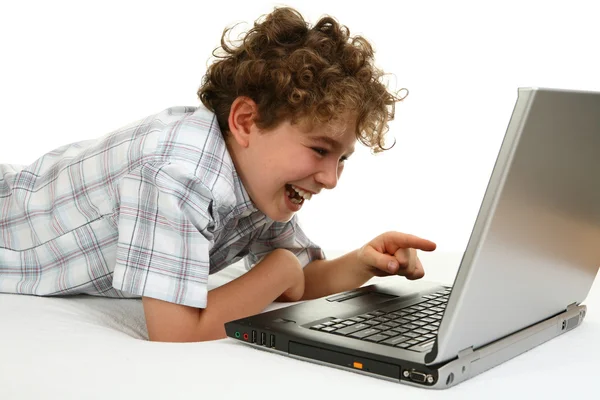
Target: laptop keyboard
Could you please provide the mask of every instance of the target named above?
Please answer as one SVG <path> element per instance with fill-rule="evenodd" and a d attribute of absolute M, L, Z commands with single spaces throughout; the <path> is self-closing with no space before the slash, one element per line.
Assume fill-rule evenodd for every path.
<path fill-rule="evenodd" d="M 310 329 L 357 339 L 420 352 L 427 351 L 431 348 L 437 335 L 440 322 L 452 288 L 446 288 L 434 293 L 423 296 L 423 301 L 409 306 L 390 311 L 377 310 L 347 318 L 335 318 L 310 327 Z"/>

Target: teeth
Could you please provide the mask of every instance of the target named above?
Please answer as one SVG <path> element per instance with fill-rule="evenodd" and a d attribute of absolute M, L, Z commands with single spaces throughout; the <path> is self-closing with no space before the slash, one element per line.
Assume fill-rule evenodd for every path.
<path fill-rule="evenodd" d="M 312 196 L 312 194 L 296 187 L 294 185 L 290 185 L 296 192 L 300 194 L 300 196 L 307 200 L 310 200 Z"/>

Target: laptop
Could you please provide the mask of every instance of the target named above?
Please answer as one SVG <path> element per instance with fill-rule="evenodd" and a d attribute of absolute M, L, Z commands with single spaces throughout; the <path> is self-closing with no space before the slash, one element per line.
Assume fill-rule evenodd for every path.
<path fill-rule="evenodd" d="M 537 88 L 519 88 L 517 100 L 478 214 L 453 285 L 449 287 L 423 280 L 413 281 L 391 278 L 380 283 L 225 323 L 226 334 L 233 339 L 283 355 L 425 388 L 443 389 L 453 386 L 579 326 L 585 317 L 586 306 L 582 305 L 597 274 L 600 261 L 600 93 Z"/>

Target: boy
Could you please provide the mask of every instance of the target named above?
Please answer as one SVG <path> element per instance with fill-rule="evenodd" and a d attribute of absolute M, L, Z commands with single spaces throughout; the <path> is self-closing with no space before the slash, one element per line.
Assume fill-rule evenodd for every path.
<path fill-rule="evenodd" d="M 295 213 L 320 190 L 334 188 L 357 139 L 377 152 L 383 150 L 384 135 L 398 99 L 379 82 L 382 73 L 372 65 L 374 53 L 366 39 L 350 37 L 347 29 L 328 16 L 310 28 L 299 13 L 289 8 L 280 8 L 258 21 L 237 47 L 226 42 L 227 29 L 222 37 L 222 52 L 208 70 L 198 94 L 205 108 L 174 107 L 98 139 L 63 146 L 47 154 L 29 166 L 0 165 L 0 292 L 49 296 L 81 293 L 112 297 L 142 297 L 150 341 L 201 341 L 225 337 L 223 323 L 258 312 L 271 302 L 310 299 L 358 287 L 375 275 L 400 274 L 416 280 L 425 274 L 414 249 L 435 250 L 435 243 L 409 235 L 390 231 L 339 259 L 327 261 L 320 249 L 307 238 L 298 226 Z M 250 269 L 245 275 L 207 293 L 208 276 L 244 257 Z"/>

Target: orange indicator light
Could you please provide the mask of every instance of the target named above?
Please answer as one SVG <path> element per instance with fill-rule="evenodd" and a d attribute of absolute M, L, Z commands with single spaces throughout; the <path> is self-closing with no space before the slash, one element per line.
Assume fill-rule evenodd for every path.
<path fill-rule="evenodd" d="M 353 364 L 354 368 L 361 369 L 363 369 L 363 364 L 359 362 L 354 362 Z"/>

